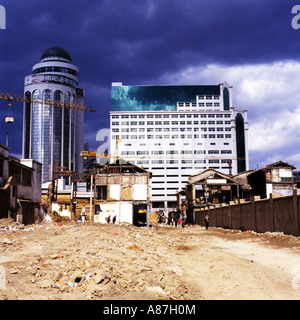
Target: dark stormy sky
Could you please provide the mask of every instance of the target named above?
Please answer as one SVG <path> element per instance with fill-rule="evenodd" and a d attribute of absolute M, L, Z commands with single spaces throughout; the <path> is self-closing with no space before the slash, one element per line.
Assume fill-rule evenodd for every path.
<path fill-rule="evenodd" d="M 109 127 L 110 94 L 111 82 L 136 85 L 187 84 L 218 84 L 226 80 L 234 89 L 234 100 L 236 109 L 248 109 L 249 131 L 249 150 L 250 168 L 260 167 L 278 160 L 286 161 L 300 168 L 300 73 L 300 30 L 293 30 L 291 23 L 293 18 L 292 9 L 299 1 L 279 0 L 96 0 L 83 1 L 74 0 L 1 0 L 0 4 L 6 8 L 6 30 L 0 30 L 0 91 L 23 94 L 25 76 L 30 74 L 34 64 L 39 62 L 43 51 L 52 46 L 61 46 L 70 53 L 73 63 L 80 68 L 79 86 L 85 89 L 85 105 L 96 107 L 97 113 L 85 112 L 85 142 L 89 143 L 90 148 L 96 149 L 104 142 L 96 141 L 97 131 Z M 9 131 L 9 145 L 13 154 L 21 156 L 23 103 L 13 102 L 14 124 L 4 124 L 8 111 L 7 102 L 0 99 L 0 143 L 5 145 L 5 133 Z"/>

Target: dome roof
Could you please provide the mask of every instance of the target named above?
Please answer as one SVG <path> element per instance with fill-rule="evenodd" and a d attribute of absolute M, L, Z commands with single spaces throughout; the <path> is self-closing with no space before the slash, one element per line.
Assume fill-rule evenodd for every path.
<path fill-rule="evenodd" d="M 63 58 L 69 60 L 71 62 L 72 62 L 71 58 L 68 52 L 62 48 L 60 47 L 52 47 L 46 50 L 45 50 L 41 57 L 41 60 L 45 59 L 43 58 L 56 57 Z"/>

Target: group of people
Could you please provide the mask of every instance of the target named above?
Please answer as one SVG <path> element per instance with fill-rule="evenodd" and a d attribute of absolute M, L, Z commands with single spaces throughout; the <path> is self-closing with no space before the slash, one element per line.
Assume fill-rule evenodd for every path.
<path fill-rule="evenodd" d="M 171 212 L 171 213 L 168 218 L 167 224 L 172 226 L 175 225 L 175 227 L 180 227 L 180 225 L 184 228 L 186 224 L 186 216 L 185 214 L 181 214 L 178 212 Z M 204 223 L 207 230 L 209 226 L 209 217 L 207 214 L 204 219 Z M 105 218 L 106 222 L 109 223 L 110 223 L 111 218 L 110 214 L 109 216 Z M 112 219 L 112 223 L 115 223 L 116 221 L 116 214 Z"/>
<path fill-rule="evenodd" d="M 171 212 L 169 215 L 167 222 L 167 224 L 172 226 L 175 225 L 175 227 L 182 226 L 182 228 L 184 228 L 186 224 L 186 218 L 187 218 L 185 214 L 181 214 L 178 212 Z M 206 228 L 207 230 L 209 226 L 209 217 L 207 214 L 204 219 L 204 224 Z"/>
<path fill-rule="evenodd" d="M 106 222 L 109 223 L 110 223 L 111 218 L 110 214 L 109 216 L 105 218 Z M 116 217 L 117 219 L 116 214 L 112 219 L 112 223 L 115 223 L 116 221 Z"/>
<path fill-rule="evenodd" d="M 175 227 L 180 227 L 180 224 L 184 229 L 186 222 L 186 215 L 181 215 L 181 214 L 177 212 L 173 212 L 169 215 L 168 219 L 167 224 L 172 226 L 175 225 Z"/>

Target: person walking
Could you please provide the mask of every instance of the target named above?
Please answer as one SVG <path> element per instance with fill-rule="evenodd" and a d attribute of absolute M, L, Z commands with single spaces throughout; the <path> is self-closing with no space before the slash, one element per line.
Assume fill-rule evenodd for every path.
<path fill-rule="evenodd" d="M 183 214 L 182 219 L 181 225 L 182 223 L 182 228 L 184 228 L 186 223 L 186 215 L 184 215 Z"/>
<path fill-rule="evenodd" d="M 206 229 L 207 230 L 209 226 L 209 217 L 207 214 L 204 219 L 204 221 Z"/>

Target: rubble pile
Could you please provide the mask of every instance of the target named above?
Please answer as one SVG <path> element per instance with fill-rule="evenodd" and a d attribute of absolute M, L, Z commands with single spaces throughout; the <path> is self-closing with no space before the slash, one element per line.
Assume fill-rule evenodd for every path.
<path fill-rule="evenodd" d="M 56 299 L 136 299 L 184 299 L 197 298 L 200 292 L 193 294 L 192 290 L 188 290 L 183 279 L 184 273 L 179 266 L 168 260 L 168 250 L 178 248 L 179 237 L 167 237 L 161 236 L 150 228 L 139 228 L 129 225 L 102 225 L 89 223 L 82 225 L 49 223 L 45 225 L 26 227 L 30 231 L 20 230 L 25 236 L 23 247 L 28 247 L 27 240 L 32 240 L 43 231 L 45 240 L 34 240 L 35 245 L 40 248 L 28 259 L 23 264 L 11 262 L 4 264 L 9 272 L 10 281 L 16 281 L 21 280 L 25 282 L 23 295 L 25 299 L 43 298 Z M 6 240 L 1 243 L 1 248 L 12 246 L 14 242 L 7 232 Z M 19 294 L 16 289 L 13 296 L 7 296 L 8 299 L 16 299 Z M 46 239 L 51 240 L 51 246 L 45 244 Z"/>

